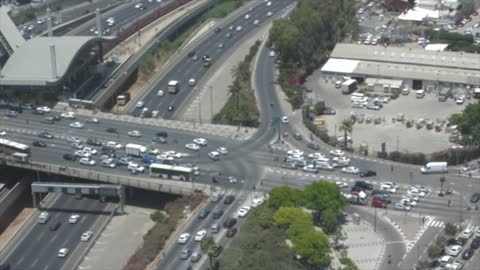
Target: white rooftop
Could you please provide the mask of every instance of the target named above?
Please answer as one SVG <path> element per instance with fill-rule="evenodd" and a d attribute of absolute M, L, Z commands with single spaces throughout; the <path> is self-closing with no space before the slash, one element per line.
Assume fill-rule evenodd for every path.
<path fill-rule="evenodd" d="M 430 44 L 426 45 L 424 49 L 428 51 L 445 51 L 445 50 L 448 46 L 448 44 Z"/>
<path fill-rule="evenodd" d="M 358 65 L 359 61 L 355 60 L 341 59 L 330 58 L 327 62 L 322 68 L 321 71 L 325 72 L 340 73 L 352 73 Z"/>

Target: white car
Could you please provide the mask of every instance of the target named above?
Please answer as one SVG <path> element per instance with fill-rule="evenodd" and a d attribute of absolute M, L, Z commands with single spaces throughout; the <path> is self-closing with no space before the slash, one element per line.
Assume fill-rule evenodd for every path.
<path fill-rule="evenodd" d="M 420 200 L 421 199 L 417 196 L 408 194 L 403 194 L 401 198 L 403 199 L 407 199 L 412 201 L 419 202 Z"/>
<path fill-rule="evenodd" d="M 292 150 L 287 151 L 287 155 L 292 156 L 303 156 L 304 154 L 304 152 L 300 150 L 296 149 Z"/>
<path fill-rule="evenodd" d="M 73 128 L 82 129 L 84 126 L 85 125 L 80 122 L 74 122 L 69 125 L 69 126 Z"/>
<path fill-rule="evenodd" d="M 455 100 L 456 102 L 456 104 L 460 105 L 464 103 L 465 102 L 465 98 L 464 97 L 460 97 Z"/>
<path fill-rule="evenodd" d="M 407 193 L 411 195 L 415 195 L 423 198 L 424 197 L 426 196 L 426 193 L 422 191 L 415 188 L 413 188 L 407 191 Z"/>
<path fill-rule="evenodd" d="M 128 134 L 127 132 L 128 136 L 132 137 L 136 137 L 137 138 L 141 137 L 141 133 L 137 130 L 131 130 L 133 131 L 129 131 Z"/>
<path fill-rule="evenodd" d="M 97 150 L 90 147 L 85 147 L 84 146 L 83 151 L 90 153 L 92 155 L 96 155 L 98 153 Z"/>
<path fill-rule="evenodd" d="M 158 96 L 164 96 L 164 91 L 162 90 L 158 90 L 157 95 Z"/>
<path fill-rule="evenodd" d="M 271 50 L 269 53 L 270 58 L 271 57 L 274 57 L 275 55 L 275 51 Z M 288 118 L 287 121 L 288 123 Z"/>
<path fill-rule="evenodd" d="M 102 159 L 101 164 L 102 167 L 110 168 L 114 168 L 116 167 L 116 163 L 114 162 L 112 158 L 104 158 L 106 159 Z"/>
<path fill-rule="evenodd" d="M 286 116 L 285 116 L 281 117 L 281 119 L 282 123 L 286 123 L 285 124 L 289 122 L 288 117 Z"/>
<path fill-rule="evenodd" d="M 69 251 L 67 248 L 63 248 L 61 249 L 60 249 L 58 253 L 58 257 L 64 258 L 65 257 L 66 257 Z"/>
<path fill-rule="evenodd" d="M 121 149 L 123 149 L 123 145 L 114 141 L 108 141 L 106 144 L 106 146 L 111 147 L 118 150 Z"/>
<path fill-rule="evenodd" d="M 75 115 L 74 112 L 64 112 L 66 113 L 62 113 L 60 116 L 61 118 L 70 119 L 75 119 Z"/>
<path fill-rule="evenodd" d="M 404 205 L 404 204 L 400 202 L 395 204 L 395 208 L 400 210 L 409 211 L 411 210 L 411 206 L 407 205 Z"/>
<path fill-rule="evenodd" d="M 415 202 L 415 201 L 411 199 L 404 198 L 400 200 L 400 203 L 404 205 L 409 205 L 407 206 L 415 207 L 417 206 L 417 202 Z"/>
<path fill-rule="evenodd" d="M 201 146 L 207 146 L 208 143 L 206 139 L 202 138 L 196 138 L 192 141 L 195 143 Z"/>
<path fill-rule="evenodd" d="M 78 221 L 80 217 L 80 215 L 76 214 L 72 214 L 69 219 L 69 223 L 72 224 L 76 224 Z"/>
<path fill-rule="evenodd" d="M 187 243 L 190 237 L 190 234 L 188 233 L 184 233 L 180 235 L 177 241 L 177 243 L 182 244 L 183 244 Z"/>
<path fill-rule="evenodd" d="M 353 166 L 347 166 L 349 167 L 345 167 L 341 169 L 341 172 L 349 174 L 359 174 L 360 170 L 357 168 Z"/>
<path fill-rule="evenodd" d="M 157 155 L 159 154 L 159 150 L 154 148 L 150 148 L 147 150 L 147 154 L 152 155 Z"/>
<path fill-rule="evenodd" d="M 196 80 L 193 78 L 189 79 L 189 82 L 188 82 L 190 86 L 195 86 L 196 84 Z"/>
<path fill-rule="evenodd" d="M 271 6 L 272 4 L 270 0 L 269 2 L 267 2 L 266 6 L 267 4 L 267 6 Z"/>
<path fill-rule="evenodd" d="M 136 171 L 140 172 L 144 172 L 145 170 L 145 168 L 136 163 L 130 162 L 127 167 L 129 169 L 127 170 L 138 172 Z"/>
<path fill-rule="evenodd" d="M 329 154 L 333 156 L 339 157 L 343 157 L 345 155 L 344 151 L 337 149 L 335 150 L 333 150 L 329 151 Z"/>
<path fill-rule="evenodd" d="M 458 256 L 461 252 L 463 248 L 461 247 L 463 246 L 458 245 L 454 245 L 449 248 L 448 253 L 449 255 L 454 257 Z"/>
<path fill-rule="evenodd" d="M 93 232 L 91 231 L 88 231 L 84 232 L 81 236 L 81 241 L 85 242 L 88 241 L 89 241 L 89 240 L 93 234 Z"/>
<path fill-rule="evenodd" d="M 388 191 L 390 193 L 396 193 L 397 189 L 395 185 L 392 185 L 394 184 L 389 182 L 385 182 L 381 185 L 380 189 L 383 190 Z"/>
<path fill-rule="evenodd" d="M 39 111 L 46 113 L 50 113 L 51 112 L 51 108 L 50 108 L 46 106 L 41 106 L 43 107 L 37 107 L 36 110 Z"/>
<path fill-rule="evenodd" d="M 248 20 L 250 17 L 249 13 L 248 15 L 247 13 L 244 17 L 245 20 Z"/>
<path fill-rule="evenodd" d="M 265 201 L 261 198 L 256 198 L 258 199 L 254 199 L 252 202 L 252 203 L 251 207 L 254 208 L 255 208 L 263 204 L 264 202 Z"/>
<path fill-rule="evenodd" d="M 269 11 L 267 14 L 268 17 L 272 16 L 273 13 Z"/>
<path fill-rule="evenodd" d="M 173 157 L 177 159 L 181 159 L 183 156 L 183 154 L 172 150 L 173 151 L 169 151 L 162 153 L 164 154 L 168 156 L 169 156 Z"/>
<path fill-rule="evenodd" d="M 90 159 L 91 158 L 84 157 L 79 160 L 80 164 L 85 165 L 95 166 L 96 162 L 95 161 Z"/>
<path fill-rule="evenodd" d="M 216 151 L 223 155 L 227 155 L 228 154 L 228 150 L 224 147 L 219 147 Z"/>
<path fill-rule="evenodd" d="M 259 25 L 259 20 L 254 20 L 253 24 L 255 25 Z"/>
<path fill-rule="evenodd" d="M 237 26 L 236 29 L 236 31 L 241 31 L 242 30 L 242 26 Z"/>
<path fill-rule="evenodd" d="M 90 123 L 99 124 L 100 122 L 98 118 L 92 118 L 94 117 L 86 119 L 86 122 Z"/>
<path fill-rule="evenodd" d="M 318 153 L 313 153 L 308 155 L 308 158 L 313 159 L 318 159 L 325 158 L 325 155 L 321 153 L 320 153 L 316 152 Z"/>
<path fill-rule="evenodd" d="M 186 144 L 185 147 L 190 150 L 197 151 L 200 149 L 200 146 L 194 143 L 188 143 L 190 144 Z"/>
<path fill-rule="evenodd" d="M 2 136 L 2 137 L 6 135 L 7 134 L 6 131 L 2 130 L 0 130 L 0 136 Z"/>
<path fill-rule="evenodd" d="M 245 207 L 240 208 L 238 212 L 238 217 L 244 217 L 248 214 L 251 209 L 251 207 L 247 206 L 243 206 Z"/>
<path fill-rule="evenodd" d="M 347 188 L 348 186 L 349 185 L 345 182 L 337 181 L 336 184 L 339 188 Z"/>
<path fill-rule="evenodd" d="M 145 105 L 144 101 L 139 101 L 136 103 L 136 107 L 139 108 L 145 107 L 143 106 Z"/>
<path fill-rule="evenodd" d="M 305 172 L 316 173 L 318 173 L 318 170 L 315 165 L 311 164 L 310 164 L 306 166 L 304 166 L 302 170 Z"/>
<path fill-rule="evenodd" d="M 81 150 L 78 150 L 74 152 L 74 155 L 81 158 L 90 158 L 91 156 L 91 154 L 89 152 Z"/>
<path fill-rule="evenodd" d="M 339 164 L 337 165 L 348 166 L 351 160 L 347 157 L 343 156 L 341 157 L 337 157 L 333 158 L 334 163 Z"/>
<path fill-rule="evenodd" d="M 469 239 L 472 237 L 473 233 L 474 232 L 470 229 L 466 229 L 461 233 L 460 237 L 464 238 Z"/>
<path fill-rule="evenodd" d="M 332 171 L 334 170 L 334 166 L 326 162 L 319 162 L 316 164 L 316 168 L 320 170 Z"/>
<path fill-rule="evenodd" d="M 157 155 L 156 159 L 157 157 L 157 160 L 162 161 L 166 160 L 173 161 L 175 158 L 172 156 L 170 156 L 166 154 L 162 153 L 163 154 Z"/>
<path fill-rule="evenodd" d="M 477 228 L 476 232 L 475 230 L 475 236 L 476 238 L 480 238 L 480 228 Z"/>
<path fill-rule="evenodd" d="M 203 230 L 198 231 L 194 238 L 195 241 L 202 241 L 207 235 L 207 230 L 203 229 Z"/>
<path fill-rule="evenodd" d="M 76 143 L 80 144 L 82 141 L 82 140 L 76 137 L 67 137 L 66 139 L 67 141 L 72 143 Z"/>

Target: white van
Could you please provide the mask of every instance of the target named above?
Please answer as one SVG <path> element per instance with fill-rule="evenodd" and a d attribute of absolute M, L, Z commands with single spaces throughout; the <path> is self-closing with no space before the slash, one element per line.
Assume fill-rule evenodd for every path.
<path fill-rule="evenodd" d="M 365 94 L 361 93 L 353 93 L 351 96 L 351 102 L 358 102 L 356 103 L 368 102 L 368 98 Z"/>
<path fill-rule="evenodd" d="M 38 223 L 43 224 L 47 223 L 49 219 L 49 215 L 48 212 L 41 212 L 38 218 Z"/>
<path fill-rule="evenodd" d="M 421 173 L 423 174 L 442 173 L 448 173 L 448 163 L 446 162 L 428 162 L 425 166 L 421 168 Z"/>
<path fill-rule="evenodd" d="M 421 89 L 422 90 L 417 90 L 416 93 L 416 98 L 423 98 L 425 95 L 425 90 Z"/>
<path fill-rule="evenodd" d="M 219 154 L 217 151 L 211 151 L 213 152 L 209 152 L 208 155 L 211 159 L 215 161 L 219 160 L 220 156 L 220 152 Z"/>

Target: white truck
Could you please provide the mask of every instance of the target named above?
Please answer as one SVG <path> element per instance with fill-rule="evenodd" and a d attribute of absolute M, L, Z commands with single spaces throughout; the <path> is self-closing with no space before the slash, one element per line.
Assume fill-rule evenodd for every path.
<path fill-rule="evenodd" d="M 353 203 L 351 204 L 366 205 L 368 201 L 367 200 L 368 195 L 365 192 L 361 191 L 357 194 L 343 194 L 348 202 Z"/>
<path fill-rule="evenodd" d="M 421 168 L 421 173 L 424 174 L 444 173 L 448 173 L 448 163 L 446 162 L 428 162 L 426 165 Z"/>
<path fill-rule="evenodd" d="M 342 83 L 341 88 L 343 94 L 349 94 L 357 90 L 357 81 L 354 79 L 348 79 Z"/>
<path fill-rule="evenodd" d="M 178 92 L 179 88 L 179 81 L 175 80 L 171 80 L 170 82 L 169 80 L 168 87 L 168 92 L 171 94 L 176 94 Z"/>
<path fill-rule="evenodd" d="M 146 153 L 147 152 L 147 148 L 146 147 L 142 145 L 129 143 L 125 145 L 125 151 L 127 155 L 135 156 L 136 157 L 140 157 Z"/>

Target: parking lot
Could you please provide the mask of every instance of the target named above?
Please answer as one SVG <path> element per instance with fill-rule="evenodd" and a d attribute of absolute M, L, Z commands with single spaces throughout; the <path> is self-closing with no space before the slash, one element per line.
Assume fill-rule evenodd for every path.
<path fill-rule="evenodd" d="M 327 106 L 336 110 L 336 115 L 329 115 L 323 116 L 330 136 L 339 136 L 343 134 L 338 129 L 342 121 L 349 118 L 352 112 L 358 116 L 363 115 L 372 119 L 371 123 L 357 121 L 353 128 L 352 137 L 354 149 L 358 149 L 362 143 L 367 143 L 369 151 L 380 151 L 382 142 L 386 142 L 387 152 L 397 150 L 404 151 L 429 153 L 441 150 L 453 145 L 449 140 L 449 134 L 445 131 L 445 123 L 439 133 L 434 128 L 427 130 L 425 126 L 419 129 L 415 127 L 416 122 L 422 118 L 426 121 L 431 120 L 436 124 L 440 121 L 446 121 L 451 114 L 461 112 L 469 102 L 474 102 L 468 99 L 461 105 L 457 105 L 453 99 L 448 99 L 444 102 L 439 102 L 436 92 L 427 93 L 424 98 L 416 98 L 413 91 L 408 95 L 400 95 L 398 99 L 389 101 L 379 110 L 371 110 L 364 108 L 352 108 L 350 96 L 342 94 L 340 90 L 335 88 L 334 81 L 327 81 L 319 75 L 321 71 L 317 71 L 307 79 L 306 87 L 314 91 L 306 95 L 313 100 L 324 100 Z M 397 117 L 399 113 L 404 113 L 404 123 L 392 119 Z M 407 120 L 413 120 L 413 127 L 407 128 L 405 124 Z M 374 124 L 375 118 L 379 119 L 380 123 Z"/>

